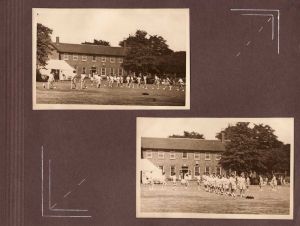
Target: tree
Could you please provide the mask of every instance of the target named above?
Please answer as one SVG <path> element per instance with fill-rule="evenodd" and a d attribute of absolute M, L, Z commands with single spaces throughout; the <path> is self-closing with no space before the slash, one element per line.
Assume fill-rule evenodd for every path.
<path fill-rule="evenodd" d="M 148 35 L 146 31 L 138 30 L 134 35 L 129 35 L 129 37 L 119 43 L 120 46 L 125 47 L 125 42 L 128 51 L 122 65 L 125 70 L 134 72 L 138 73 L 142 72 L 143 73 L 149 72 L 150 73 L 160 73 L 159 62 L 159 57 L 168 55 L 173 52 L 168 46 L 165 39 L 163 37 L 155 35 Z"/>
<path fill-rule="evenodd" d="M 174 135 L 169 136 L 169 138 L 184 138 L 199 139 L 205 139 L 203 134 L 201 134 L 197 132 L 191 131 L 193 132 L 184 131 L 184 134 L 182 135 L 178 135 L 172 134 Z"/>
<path fill-rule="evenodd" d="M 94 41 L 92 42 L 88 42 L 86 41 L 80 44 L 98 45 L 107 46 L 111 46 L 109 42 L 107 41 L 94 39 Z"/>
<path fill-rule="evenodd" d="M 184 51 L 177 51 L 179 52 L 174 52 L 170 54 L 159 58 L 159 66 L 158 64 L 159 71 L 161 71 L 165 73 L 182 77 L 185 77 L 186 75 L 186 52 Z"/>
<path fill-rule="evenodd" d="M 247 172 L 254 171 L 258 173 L 264 173 L 273 171 L 282 168 L 285 163 L 275 166 L 278 161 L 279 156 L 283 155 L 282 149 L 283 147 L 283 143 L 279 141 L 274 133 L 274 131 L 270 126 L 261 124 L 256 125 L 252 128 L 249 127 L 250 122 L 240 122 L 233 126 L 229 125 L 227 128 L 216 135 L 216 137 L 220 140 L 223 132 L 227 141 L 225 145 L 226 149 L 222 156 L 220 163 L 224 169 L 229 170 L 233 170 L 239 172 Z"/>
<path fill-rule="evenodd" d="M 47 64 L 48 59 L 48 55 L 53 51 L 53 48 L 51 44 L 51 39 L 52 29 L 49 28 L 39 23 L 37 25 L 37 60 L 36 65 L 37 63 L 37 69 L 45 67 Z"/>

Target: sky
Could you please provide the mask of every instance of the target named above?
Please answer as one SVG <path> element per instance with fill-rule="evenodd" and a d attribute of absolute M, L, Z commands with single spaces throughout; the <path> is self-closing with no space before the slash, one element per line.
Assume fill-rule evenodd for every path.
<path fill-rule="evenodd" d="M 293 138 L 294 122 L 292 118 L 138 118 L 138 122 L 137 126 L 140 136 L 145 137 L 168 137 L 169 135 L 176 134 L 182 135 L 184 131 L 194 131 L 204 135 L 205 139 L 216 139 L 215 135 L 223 129 L 225 129 L 229 124 L 233 125 L 239 122 L 250 122 L 252 127 L 255 124 L 261 124 L 268 125 L 275 130 L 274 134 L 278 137 L 278 139 L 286 144 L 290 144 L 293 142 Z"/>
<path fill-rule="evenodd" d="M 139 29 L 147 31 L 151 35 L 159 35 L 164 38 L 171 49 L 175 51 L 186 51 L 188 47 L 189 37 L 189 14 L 188 9 L 34 9 L 33 14 L 34 21 L 53 29 L 52 37 L 52 41 L 55 41 L 56 36 L 60 36 L 60 42 L 69 43 L 81 43 L 85 41 L 93 42 L 93 39 L 101 39 L 110 42 L 111 46 L 118 46 L 119 41 L 120 41 L 132 34 Z"/>

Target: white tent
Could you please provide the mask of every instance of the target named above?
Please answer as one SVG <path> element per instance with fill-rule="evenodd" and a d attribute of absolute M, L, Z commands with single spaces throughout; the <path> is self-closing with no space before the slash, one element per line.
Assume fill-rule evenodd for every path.
<path fill-rule="evenodd" d="M 156 166 L 150 161 L 147 159 L 141 159 L 140 162 L 139 170 L 141 171 L 141 175 L 142 183 L 144 184 L 149 183 L 148 178 L 152 178 L 155 181 L 161 181 L 162 179 L 162 170 Z"/>
<path fill-rule="evenodd" d="M 66 61 L 62 60 L 56 60 L 50 59 L 45 67 L 45 69 L 41 69 L 40 71 L 42 75 L 46 75 L 49 76 L 51 71 L 54 70 L 58 70 L 59 72 L 59 80 L 67 80 L 75 76 L 76 75 L 75 70 L 72 66 L 69 65 Z"/>

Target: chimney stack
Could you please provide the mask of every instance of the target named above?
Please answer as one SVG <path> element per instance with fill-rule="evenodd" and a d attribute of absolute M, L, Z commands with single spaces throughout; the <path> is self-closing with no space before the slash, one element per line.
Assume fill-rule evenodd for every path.
<path fill-rule="evenodd" d="M 56 44 L 60 43 L 59 42 L 59 37 L 56 37 Z"/>
<path fill-rule="evenodd" d="M 223 131 L 221 134 L 221 142 L 224 143 L 225 141 L 225 133 Z"/>

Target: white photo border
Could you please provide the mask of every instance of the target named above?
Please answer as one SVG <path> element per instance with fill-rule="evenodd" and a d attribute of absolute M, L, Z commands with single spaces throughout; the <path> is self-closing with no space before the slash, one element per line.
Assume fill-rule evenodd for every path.
<path fill-rule="evenodd" d="M 269 118 L 273 118 L 285 120 L 291 120 L 292 125 L 290 129 L 291 135 L 292 136 L 290 150 L 290 199 L 289 214 L 284 215 L 268 214 L 264 214 L 260 215 L 256 214 L 224 214 L 202 213 L 180 213 L 174 212 L 170 213 L 162 212 L 164 213 L 150 212 L 141 212 L 141 200 L 140 196 L 141 192 L 139 174 L 141 166 L 140 167 L 141 151 L 141 134 L 143 129 L 141 124 L 143 120 L 152 119 L 164 119 L 164 117 L 137 117 L 136 120 L 136 218 L 194 218 L 217 219 L 263 219 L 294 220 L 294 118 L 292 117 L 280 118 L 282 117 L 267 117 Z M 179 118 L 173 117 L 167 117 L 174 119 L 185 119 L 183 118 L 192 119 L 221 119 L 219 118 L 183 117 Z M 234 119 L 244 121 L 258 119 L 267 119 L 265 118 L 221 118 L 224 119 Z"/>
<path fill-rule="evenodd" d="M 32 106 L 33 110 L 190 110 L 190 52 L 190 12 L 189 8 L 74 8 L 70 9 L 64 8 L 32 8 Z M 159 106 L 137 105 L 99 105 L 77 104 L 37 104 L 36 97 L 36 50 L 37 22 L 35 14 L 39 10 L 116 10 L 114 9 L 121 10 L 173 10 L 185 10 L 186 16 L 186 79 L 185 102 L 185 106 Z"/>

